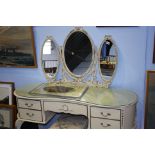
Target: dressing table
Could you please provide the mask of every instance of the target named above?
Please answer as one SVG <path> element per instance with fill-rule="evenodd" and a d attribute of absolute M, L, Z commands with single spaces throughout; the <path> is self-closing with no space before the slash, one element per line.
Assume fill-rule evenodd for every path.
<path fill-rule="evenodd" d="M 47 83 L 34 84 L 18 89 L 16 89 L 14 93 L 17 99 L 18 112 L 16 124 L 26 121 L 41 124 L 46 124 L 53 118 L 56 113 L 62 113 L 87 116 L 88 124 L 87 128 L 100 129 L 127 129 L 136 128 L 135 118 L 136 116 L 136 108 L 137 98 L 136 94 L 130 91 L 122 89 L 110 88 L 109 87 L 116 73 L 117 65 L 118 49 L 114 41 L 111 36 L 106 35 L 103 40 L 99 49 L 96 49 L 92 40 L 87 32 L 82 28 L 76 27 L 67 36 L 63 46 L 59 47 L 56 42 L 51 36 L 46 38 L 41 50 L 42 69 L 48 81 Z M 59 79 L 56 76 L 58 72 L 62 73 Z"/>

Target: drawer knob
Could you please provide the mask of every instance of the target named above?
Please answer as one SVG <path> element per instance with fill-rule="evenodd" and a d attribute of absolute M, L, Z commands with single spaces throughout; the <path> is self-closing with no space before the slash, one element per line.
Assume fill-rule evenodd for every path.
<path fill-rule="evenodd" d="M 27 116 L 32 117 L 35 115 L 32 113 L 33 114 L 27 113 L 26 114 Z"/>
<path fill-rule="evenodd" d="M 104 125 L 102 122 L 101 125 L 101 126 L 106 127 L 110 127 L 111 125 L 112 124 L 108 124 Z"/>
<path fill-rule="evenodd" d="M 63 109 L 64 111 L 68 111 L 68 106 L 67 105 L 63 105 Z"/>
<path fill-rule="evenodd" d="M 26 103 L 24 104 L 28 107 L 32 107 L 33 106 L 32 102 L 31 104 Z"/>
<path fill-rule="evenodd" d="M 111 116 L 111 114 L 110 113 L 104 114 L 102 111 L 101 114 L 104 118 L 105 117 Z"/>

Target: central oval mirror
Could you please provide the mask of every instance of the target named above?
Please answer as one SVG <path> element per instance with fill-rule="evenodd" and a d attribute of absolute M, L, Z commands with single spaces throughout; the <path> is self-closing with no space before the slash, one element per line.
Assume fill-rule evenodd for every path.
<path fill-rule="evenodd" d="M 42 53 L 41 57 L 42 63 L 42 67 L 44 72 L 47 79 L 53 79 L 57 76 L 56 75 L 58 69 L 59 61 L 59 49 L 56 43 L 52 37 L 50 36 L 51 37 L 47 37 L 44 42 L 42 48 L 42 52 L 40 53 Z"/>
<path fill-rule="evenodd" d="M 64 46 L 64 59 L 66 66 L 67 70 L 74 76 L 79 77 L 85 74 L 89 69 L 92 62 L 93 56 L 93 48 L 92 43 L 87 34 L 84 30 L 75 30 L 71 31 L 67 38 L 65 43 Z"/>

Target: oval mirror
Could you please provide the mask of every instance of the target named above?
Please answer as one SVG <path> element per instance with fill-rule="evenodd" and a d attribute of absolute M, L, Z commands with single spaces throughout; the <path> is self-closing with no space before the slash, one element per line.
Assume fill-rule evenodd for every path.
<path fill-rule="evenodd" d="M 59 61 L 59 48 L 56 43 L 52 37 L 47 37 L 44 42 L 42 48 L 42 52 L 40 53 L 42 53 L 41 57 L 42 65 L 43 70 L 47 79 L 53 79 L 57 76 L 56 75 L 58 69 Z"/>
<path fill-rule="evenodd" d="M 92 42 L 88 36 L 87 32 L 81 29 L 76 29 L 72 31 L 71 31 L 68 36 L 64 44 L 64 50 L 63 54 L 66 68 L 67 70 L 72 76 L 79 77 L 83 76 L 85 73 L 89 72 L 90 66 L 92 64 L 92 60 L 94 55 L 94 48 Z"/>
<path fill-rule="evenodd" d="M 115 71 L 117 63 L 117 49 L 115 44 L 111 37 L 112 36 L 105 36 L 105 37 L 102 43 L 100 48 L 99 55 L 100 59 L 99 60 L 100 70 L 101 76 L 103 79 L 104 80 L 111 80 Z"/>

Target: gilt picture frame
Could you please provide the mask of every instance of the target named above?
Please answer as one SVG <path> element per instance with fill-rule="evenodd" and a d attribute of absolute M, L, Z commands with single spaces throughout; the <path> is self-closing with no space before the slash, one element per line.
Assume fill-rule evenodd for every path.
<path fill-rule="evenodd" d="M 14 105 L 6 105 L 0 104 L 0 129 L 13 129 L 15 128 L 16 114 L 16 106 Z"/>
<path fill-rule="evenodd" d="M 0 67 L 4 67 L 21 68 L 37 68 L 36 55 L 34 40 L 33 27 L 29 26 L 0 26 Z"/>
<path fill-rule="evenodd" d="M 0 80 L 0 106 L 2 104 L 7 105 L 11 105 L 16 104 L 15 101 L 15 96 L 13 94 L 15 87 L 13 82 L 1 82 Z"/>
<path fill-rule="evenodd" d="M 145 115 L 144 128 L 147 129 L 155 129 L 155 70 L 147 70 L 146 73 L 146 87 L 145 102 Z"/>

